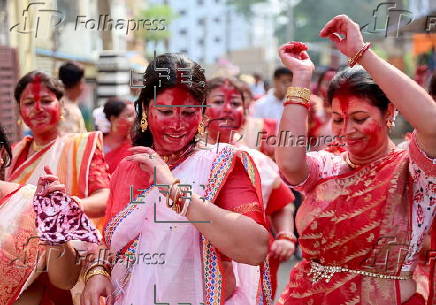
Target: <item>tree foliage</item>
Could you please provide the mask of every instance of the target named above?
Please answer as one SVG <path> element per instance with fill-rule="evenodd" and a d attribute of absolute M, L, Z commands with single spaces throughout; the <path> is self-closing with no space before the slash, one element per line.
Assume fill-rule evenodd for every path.
<path fill-rule="evenodd" d="M 164 41 L 170 37 L 169 25 L 177 16 L 173 11 L 169 5 L 153 5 L 147 9 L 140 12 L 138 18 L 155 20 L 153 19 L 165 19 L 165 23 L 166 25 L 165 30 L 147 30 L 145 29 L 138 31 L 138 35 L 143 38 L 147 41 L 156 43 L 160 41 Z M 157 24 L 158 27 L 162 27 L 162 24 Z"/>

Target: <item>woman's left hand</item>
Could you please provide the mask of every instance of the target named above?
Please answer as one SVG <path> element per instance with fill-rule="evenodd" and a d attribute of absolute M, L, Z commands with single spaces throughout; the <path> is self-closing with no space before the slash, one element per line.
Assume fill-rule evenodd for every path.
<path fill-rule="evenodd" d="M 174 182 L 175 178 L 172 173 L 168 166 L 156 152 L 152 149 L 148 147 L 138 146 L 133 147 L 129 151 L 133 154 L 124 159 L 132 161 L 139 163 L 141 168 L 144 172 L 148 173 L 150 177 L 150 184 L 155 184 L 170 185 Z M 156 172 L 156 175 L 153 173 Z"/>
<path fill-rule="evenodd" d="M 277 258 L 281 261 L 287 261 L 293 254 L 295 250 L 295 244 L 292 242 L 288 240 L 276 240 L 272 243 L 270 253 L 273 257 Z"/>
<path fill-rule="evenodd" d="M 44 166 L 45 175 L 40 176 L 40 177 L 37 184 L 37 188 L 35 193 L 36 195 L 45 196 L 56 191 L 63 193 L 67 192 L 66 191 L 65 185 L 60 183 L 58 177 L 54 175 L 49 166 Z"/>
<path fill-rule="evenodd" d="M 320 32 L 320 36 L 324 38 L 328 38 L 335 43 L 337 48 L 347 57 L 351 57 L 355 56 L 358 51 L 362 49 L 363 45 L 364 45 L 363 38 L 359 25 L 352 20 L 346 15 L 339 15 L 329 20 Z"/>

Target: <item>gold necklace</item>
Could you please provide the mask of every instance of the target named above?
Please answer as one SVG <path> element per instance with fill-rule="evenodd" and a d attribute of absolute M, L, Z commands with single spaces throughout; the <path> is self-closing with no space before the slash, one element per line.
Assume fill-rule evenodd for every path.
<path fill-rule="evenodd" d="M 355 169 L 359 167 L 363 166 L 363 164 L 356 164 L 351 161 L 349 157 L 349 152 L 347 151 L 345 155 L 345 161 L 349 167 Z M 387 155 L 391 153 L 395 150 L 395 147 L 394 147 L 390 149 Z M 380 159 L 384 157 L 383 155 Z"/>
<path fill-rule="evenodd" d="M 41 145 L 36 144 L 35 140 L 33 140 L 32 145 L 32 149 L 36 152 L 37 152 L 43 149 L 47 144 Z"/>
<path fill-rule="evenodd" d="M 362 165 L 360 165 L 353 163 L 352 162 L 349 158 L 349 154 L 347 151 L 345 155 L 345 160 L 348 166 L 354 169 L 355 169 L 361 166 Z"/>

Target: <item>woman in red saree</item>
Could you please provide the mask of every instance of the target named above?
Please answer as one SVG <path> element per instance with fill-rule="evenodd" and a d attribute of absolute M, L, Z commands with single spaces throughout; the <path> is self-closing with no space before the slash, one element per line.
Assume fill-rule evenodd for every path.
<path fill-rule="evenodd" d="M 62 118 L 62 104 L 63 88 L 60 82 L 39 71 L 34 71 L 26 74 L 18 81 L 14 94 L 16 100 L 18 104 L 20 116 L 25 124 L 31 129 L 33 136 L 27 136 L 13 146 L 11 165 L 6 169 L 5 180 L 22 185 L 29 184 L 36 185 L 40 176 L 44 174 L 44 167 L 49 165 L 54 173 L 65 186 L 68 195 L 80 198 L 82 207 L 87 215 L 92 218 L 97 227 L 101 229 L 107 200 L 109 193 L 109 176 L 102 152 L 102 134 L 98 132 L 86 133 L 76 133 L 60 134 L 59 125 Z M 70 292 L 59 291 L 51 297 L 55 299 L 61 299 L 62 304 L 72 304 Z M 54 287 L 52 291 L 57 291 Z"/>
<path fill-rule="evenodd" d="M 62 202 L 72 200 L 64 194 L 65 186 L 60 184 L 56 177 L 46 168 L 46 173 L 39 179 L 37 188 L 32 185 L 20 185 L 0 180 L 0 304 L 34 305 L 45 304 L 44 295 L 45 284 L 42 275 L 45 269 L 51 284 L 61 289 L 71 289 L 77 280 L 81 269 L 81 264 L 77 262 L 76 251 L 66 242 L 75 239 L 87 240 L 94 243 L 98 241 L 95 229 L 90 227 L 88 221 L 81 211 L 77 203 L 72 203 L 63 211 L 73 220 L 80 220 L 74 225 L 68 225 L 60 218 L 54 219 L 50 217 L 51 212 L 47 209 L 47 205 L 56 210 L 56 202 Z M 10 164 L 11 150 L 3 130 L 0 125 L 0 164 L 1 170 Z M 63 232 L 63 228 L 67 228 L 67 232 Z M 77 235 L 77 228 L 81 230 Z M 82 238 L 86 235 L 91 238 Z M 50 218 L 49 223 L 45 222 Z"/>
<path fill-rule="evenodd" d="M 365 70 L 361 68 L 346 69 L 335 76 L 329 88 L 328 99 L 332 106 L 333 133 L 344 137 L 346 151 L 338 154 L 323 151 L 306 153 L 305 146 L 280 146 L 275 150 L 278 164 L 287 180 L 307 196 L 297 214 L 296 223 L 304 259 L 291 271 L 289 283 L 278 304 L 375 304 L 379 305 L 404 304 L 434 304 L 435 290 L 434 261 L 431 257 L 431 251 L 424 252 L 424 240 L 432 235 L 432 249 L 435 249 L 435 230 L 434 226 L 436 187 L 436 105 L 425 91 L 400 71 L 380 58 L 364 43 L 358 25 L 343 14 L 329 21 L 321 31 L 321 36 L 330 38 L 343 54 L 351 58 L 350 65 L 361 64 Z M 289 131 L 297 135 L 307 135 L 307 109 L 310 81 L 314 67 L 306 52 L 307 48 L 303 43 L 293 42 L 281 47 L 279 52 L 282 62 L 295 73 L 292 86 L 288 91 L 288 98 L 280 124 L 280 132 Z M 388 135 L 396 107 L 416 129 L 407 150 L 397 149 Z M 420 254 L 424 254 L 425 260 L 421 265 Z"/>
<path fill-rule="evenodd" d="M 294 196 L 290 189 L 280 177 L 278 166 L 270 158 L 258 151 L 245 146 L 243 134 L 237 134 L 241 129 L 246 119 L 244 104 L 245 100 L 242 87 L 234 80 L 218 77 L 207 81 L 209 93 L 206 100 L 209 107 L 206 109 L 207 125 L 206 134 L 208 144 L 225 143 L 232 144 L 248 152 L 253 159 L 260 174 L 264 207 L 266 213 L 268 228 L 275 234 L 276 239 L 272 244 L 269 258 L 271 274 L 273 297 L 277 286 L 277 273 L 280 261 L 287 261 L 294 253 L 295 241 L 293 217 L 293 206 Z M 256 275 L 250 275 L 247 271 L 248 278 L 242 284 L 248 290 L 254 288 L 256 282 L 249 282 L 256 279 Z M 239 302 L 248 305 L 255 301 L 246 299 Z M 247 265 L 239 264 L 239 267 L 247 268 Z M 255 269 L 249 265 L 248 269 Z M 240 288 L 238 292 L 243 293 Z"/>
<path fill-rule="evenodd" d="M 117 258 L 101 265 L 90 266 L 89 271 L 99 270 L 102 274 L 96 274 L 88 279 L 82 298 L 82 305 L 97 304 L 100 296 L 110 296 L 112 303 L 119 305 L 146 305 L 155 303 L 216 304 L 237 305 L 232 299 L 236 285 L 231 260 L 252 265 L 260 265 L 265 261 L 270 235 L 266 229 L 262 204 L 259 175 L 253 162 L 248 154 L 229 145 L 222 144 L 209 150 L 197 148 L 195 143 L 202 119 L 202 111 L 206 96 L 205 79 L 201 66 L 182 55 L 169 53 L 156 57 L 149 65 L 144 76 L 145 85 L 137 102 L 136 130 L 132 155 L 124 159 L 114 173 L 111 182 L 111 194 L 106 214 L 107 222 L 104 232 L 105 245 Z M 263 271 L 256 289 L 258 304 L 272 304 L 268 273 Z M 124 258 L 133 258 L 136 264 L 128 263 L 119 263 Z M 261 271 L 268 267 L 266 262 Z"/>
<path fill-rule="evenodd" d="M 130 131 L 133 124 L 135 113 L 134 107 L 132 103 L 127 101 L 124 101 L 118 98 L 109 99 L 104 105 L 103 110 L 104 114 L 110 123 L 111 128 L 109 133 L 104 134 L 103 143 L 104 141 L 104 148 L 105 160 L 109 167 L 109 173 L 113 173 L 123 158 L 129 155 L 129 149 L 131 146 Z"/>

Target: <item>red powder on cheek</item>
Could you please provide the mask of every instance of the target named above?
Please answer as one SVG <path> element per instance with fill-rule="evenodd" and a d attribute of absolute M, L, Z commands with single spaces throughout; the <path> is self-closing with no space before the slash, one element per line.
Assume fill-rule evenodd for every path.
<path fill-rule="evenodd" d="M 380 145 L 382 141 L 381 139 L 382 133 L 382 129 L 380 125 L 373 121 L 366 124 L 368 125 L 363 128 L 362 127 L 362 132 L 368 139 L 368 141 L 366 149 L 369 149 L 374 148 Z"/>
<path fill-rule="evenodd" d="M 336 96 L 339 101 L 340 105 L 340 108 L 344 119 L 343 128 L 342 126 L 343 134 L 347 133 L 346 132 L 348 123 L 349 123 L 348 109 L 349 109 L 349 95 L 343 94 L 345 95 L 340 95 Z"/>

